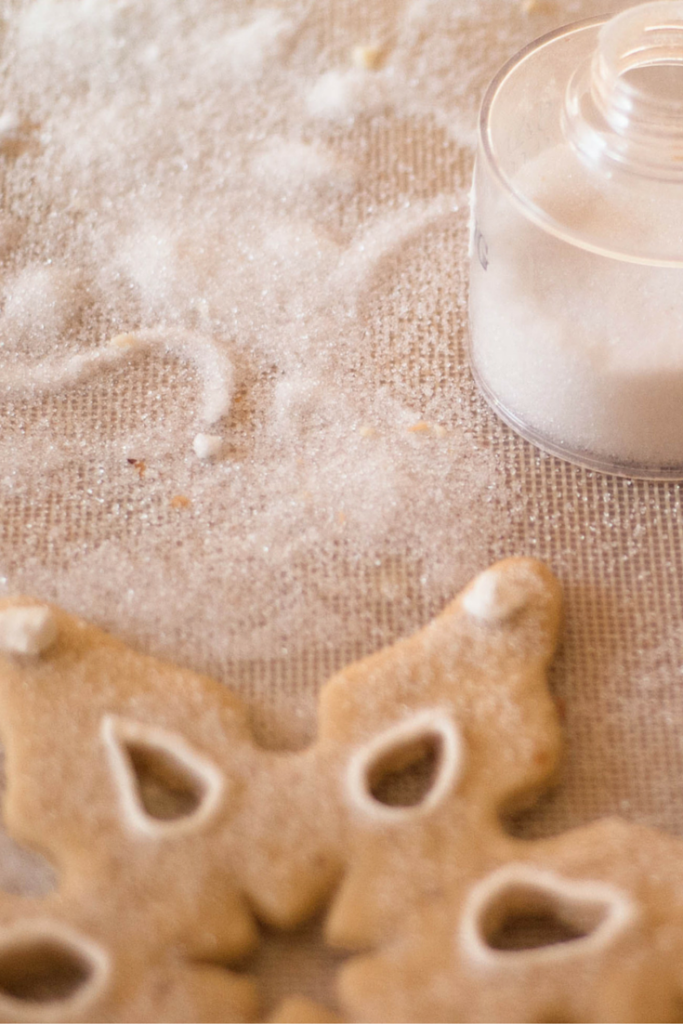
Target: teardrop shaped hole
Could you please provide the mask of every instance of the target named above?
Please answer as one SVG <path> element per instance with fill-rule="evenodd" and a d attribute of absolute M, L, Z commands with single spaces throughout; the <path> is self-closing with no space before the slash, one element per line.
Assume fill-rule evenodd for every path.
<path fill-rule="evenodd" d="M 128 740 L 124 745 L 136 782 L 139 800 L 146 813 L 153 818 L 162 821 L 172 821 L 188 817 L 197 811 L 207 793 L 206 782 L 189 768 L 185 762 L 171 751 L 138 741 Z"/>
<path fill-rule="evenodd" d="M 25 1002 L 39 1003 L 60 1002 L 71 998 L 91 980 L 94 966 L 82 952 L 52 937 L 39 937 L 31 940 L 23 939 L 0 950 L 0 994 Z"/>
<path fill-rule="evenodd" d="M 415 807 L 424 802 L 436 782 L 443 757 L 443 737 L 437 732 L 430 731 L 406 741 L 398 743 L 381 754 L 367 769 L 366 782 L 368 791 L 375 800 L 384 805 L 392 807 Z"/>
<path fill-rule="evenodd" d="M 587 937 L 605 920 L 607 908 L 604 904 L 579 900 L 574 903 L 554 892 L 529 886 L 514 885 L 497 893 L 495 899 L 484 909 L 481 919 L 481 930 L 486 944 L 494 950 L 511 952 L 538 949 L 568 943 Z"/>
<path fill-rule="evenodd" d="M 552 913 L 523 913 L 519 912 L 508 916 L 500 927 L 487 939 L 488 945 L 497 950 L 525 950 L 560 944 L 584 937 L 587 933 L 582 932 Z"/>

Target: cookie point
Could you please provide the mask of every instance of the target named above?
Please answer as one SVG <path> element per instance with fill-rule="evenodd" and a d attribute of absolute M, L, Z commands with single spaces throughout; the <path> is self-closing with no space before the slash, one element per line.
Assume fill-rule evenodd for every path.
<path fill-rule="evenodd" d="M 464 595 L 462 601 L 463 609 L 473 618 L 487 625 L 499 625 L 507 622 L 529 602 L 529 591 L 521 579 L 515 578 L 504 572 L 501 568 L 495 566 L 481 573 L 473 582 Z"/>
<path fill-rule="evenodd" d="M 18 605 L 0 610 L 0 652 L 11 654 L 37 657 L 47 651 L 57 638 L 58 632 L 56 617 L 49 607 L 41 605 L 25 606 Z"/>

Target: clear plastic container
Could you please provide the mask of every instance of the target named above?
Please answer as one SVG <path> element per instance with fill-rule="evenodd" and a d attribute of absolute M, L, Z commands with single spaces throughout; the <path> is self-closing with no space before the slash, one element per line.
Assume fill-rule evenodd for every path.
<path fill-rule="evenodd" d="M 473 191 L 470 294 L 471 358 L 475 378 L 492 406 L 514 429 L 543 449 L 594 469 L 648 478 L 683 478 L 683 0 L 659 0 L 632 8 L 615 17 L 579 23 L 538 40 L 504 66 L 484 99 Z"/>

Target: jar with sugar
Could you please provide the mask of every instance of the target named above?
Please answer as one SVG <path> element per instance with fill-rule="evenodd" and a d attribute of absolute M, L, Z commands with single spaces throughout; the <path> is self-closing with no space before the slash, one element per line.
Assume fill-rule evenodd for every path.
<path fill-rule="evenodd" d="M 493 81 L 483 103 L 472 202 L 470 299 L 471 359 L 474 375 L 494 410 L 519 433 L 543 449 L 593 469 L 646 478 L 683 478 L 683 0 L 657 0 L 630 8 L 610 19 L 601 18 L 575 24 L 537 40 L 508 63 Z"/>

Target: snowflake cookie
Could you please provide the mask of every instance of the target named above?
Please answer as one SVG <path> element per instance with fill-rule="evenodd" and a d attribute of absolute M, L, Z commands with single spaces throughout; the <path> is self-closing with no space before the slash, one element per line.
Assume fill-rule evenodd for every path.
<path fill-rule="evenodd" d="M 0 603 L 0 727 L 7 755 L 6 822 L 16 840 L 42 851 L 59 870 L 59 888 L 45 899 L 0 896 L 0 1020 L 230 1020 L 251 1018 L 257 1011 L 252 981 L 227 969 L 246 955 L 258 938 L 253 915 L 278 927 L 293 928 L 332 898 L 327 930 L 330 942 L 357 949 L 384 942 L 410 914 L 458 892 L 501 839 L 500 814 L 533 800 L 552 778 L 559 754 L 559 726 L 544 676 L 556 643 L 560 617 L 560 587 L 546 568 L 530 559 L 513 559 L 486 570 L 423 631 L 336 674 L 321 692 L 318 740 L 306 751 L 283 754 L 261 750 L 253 741 L 243 706 L 227 689 L 204 677 L 134 652 L 123 643 L 60 610 L 25 600 Z M 280 1015 L 296 1013 L 296 999 Z"/>
<path fill-rule="evenodd" d="M 487 850 L 481 862 L 470 865 L 470 876 L 445 895 L 426 904 L 401 926 L 393 940 L 369 956 L 354 958 L 340 973 L 340 997 L 352 1020 L 391 1021 L 547 1022 L 552 1021 L 679 1021 L 683 999 L 683 843 L 678 839 L 616 819 L 606 819 L 547 840 L 528 842 L 502 838 Z"/>

